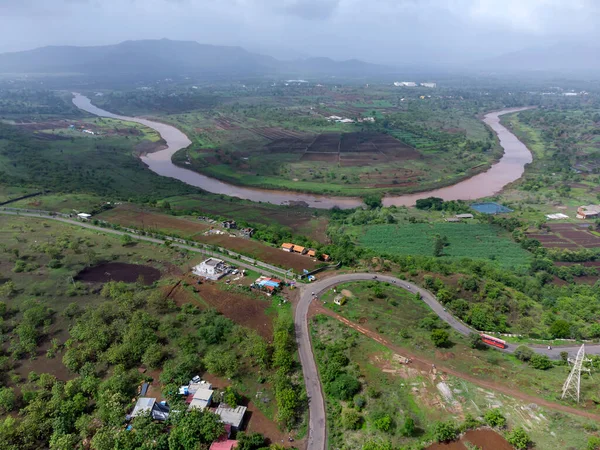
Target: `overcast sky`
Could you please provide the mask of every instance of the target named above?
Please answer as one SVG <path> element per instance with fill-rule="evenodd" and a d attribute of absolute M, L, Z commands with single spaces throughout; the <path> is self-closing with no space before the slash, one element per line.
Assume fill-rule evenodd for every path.
<path fill-rule="evenodd" d="M 519 49 L 565 41 L 600 42 L 600 0 L 0 0 L 0 52 L 23 50 L 45 45 L 97 45 L 117 43 L 124 40 L 165 38 L 197 41 L 202 43 L 236 45 L 273 54 L 277 57 L 303 54 L 341 59 L 356 58 L 387 64 L 436 62 L 449 60 L 466 61 Z"/>

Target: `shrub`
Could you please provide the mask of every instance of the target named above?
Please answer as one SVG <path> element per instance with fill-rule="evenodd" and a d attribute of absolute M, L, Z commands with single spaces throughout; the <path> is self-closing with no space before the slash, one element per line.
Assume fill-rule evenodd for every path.
<path fill-rule="evenodd" d="M 496 428 L 504 428 L 506 425 L 506 418 L 502 414 L 499 409 L 495 408 L 487 411 L 484 417 L 485 422 L 490 426 Z"/>
<path fill-rule="evenodd" d="M 359 412 L 353 409 L 343 409 L 341 416 L 341 424 L 344 429 L 353 430 L 359 429 L 362 421 L 362 418 Z"/>
<path fill-rule="evenodd" d="M 449 334 L 446 330 L 436 329 L 431 332 L 431 339 L 435 346 L 438 347 L 447 347 L 449 346 L 451 342 L 449 338 Z"/>
<path fill-rule="evenodd" d="M 384 415 L 384 416 L 377 418 L 373 423 L 374 426 L 377 430 L 385 432 L 389 432 L 391 430 L 392 424 L 392 420 L 390 416 L 388 415 Z"/>
<path fill-rule="evenodd" d="M 551 325 L 549 331 L 551 335 L 555 338 L 567 338 L 571 337 L 571 325 L 567 320 L 558 319 Z"/>
<path fill-rule="evenodd" d="M 549 369 L 554 366 L 553 365 L 552 361 L 545 355 L 534 354 L 531 358 L 530 363 L 531 366 L 536 369 L 541 370 L 545 370 Z"/>
<path fill-rule="evenodd" d="M 414 420 L 410 417 L 406 417 L 402 429 L 402 435 L 409 437 L 414 435 L 415 431 L 415 425 Z"/>
<path fill-rule="evenodd" d="M 360 391 L 361 385 L 359 381 L 351 375 L 347 374 L 342 374 L 334 381 L 327 384 L 326 389 L 330 395 L 340 400 L 346 401 L 352 399 L 354 395 Z"/>
<path fill-rule="evenodd" d="M 445 442 L 455 440 L 459 431 L 456 426 L 453 422 L 449 421 L 447 422 L 439 422 L 435 423 L 434 428 L 434 439 L 438 442 Z"/>
<path fill-rule="evenodd" d="M 507 436 L 507 441 L 517 449 L 519 450 L 523 450 L 527 449 L 530 444 L 532 443 L 530 438 L 522 427 L 518 427 L 511 431 Z"/>
<path fill-rule="evenodd" d="M 532 357 L 534 354 L 533 350 L 523 345 L 521 345 L 515 350 L 514 355 L 520 360 L 526 362 L 530 361 Z"/>
<path fill-rule="evenodd" d="M 15 409 L 16 405 L 16 396 L 13 389 L 6 387 L 2 387 L 0 390 L 0 409 L 3 413 L 7 413 Z"/>

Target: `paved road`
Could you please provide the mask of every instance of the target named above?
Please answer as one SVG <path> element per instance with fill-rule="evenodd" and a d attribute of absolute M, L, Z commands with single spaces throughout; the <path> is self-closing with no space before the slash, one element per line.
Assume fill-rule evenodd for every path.
<path fill-rule="evenodd" d="M 134 232 L 117 230 L 96 226 L 88 223 L 57 216 L 52 216 L 42 213 L 31 213 L 0 210 L 0 214 L 25 217 L 39 218 L 49 220 L 53 220 L 108 234 L 121 235 L 128 235 L 134 239 L 157 244 L 164 244 L 165 240 L 140 235 Z M 264 275 L 271 276 L 281 277 L 284 272 L 283 269 L 271 270 L 262 266 L 256 266 L 248 262 L 242 261 L 255 261 L 251 259 L 240 255 L 241 259 L 231 258 L 221 253 L 208 250 L 204 248 L 195 247 L 181 243 L 182 240 L 174 238 L 168 238 L 167 240 L 171 241 L 171 246 L 180 248 L 185 250 L 210 256 L 215 256 L 234 265 L 255 271 Z M 226 251 L 230 254 L 233 252 Z"/>
<path fill-rule="evenodd" d="M 308 310 L 313 299 L 312 292 L 319 296 L 329 289 L 339 284 L 353 281 L 374 280 L 374 274 L 366 273 L 352 273 L 339 275 L 323 279 L 309 285 L 303 286 L 299 302 L 296 307 L 295 318 L 296 335 L 309 403 L 309 423 L 308 450 L 325 450 L 327 441 L 325 420 L 326 416 L 324 398 L 319 376 L 313 354 L 308 329 Z M 378 274 L 375 280 L 381 282 L 388 282 L 413 293 L 419 293 L 423 301 L 443 320 L 459 333 L 466 335 L 476 331 L 452 316 L 436 298 L 432 293 L 408 281 L 393 277 Z M 531 349 L 538 353 L 546 355 L 554 359 L 560 359 L 560 352 L 566 351 L 574 358 L 581 345 L 574 345 L 555 347 L 550 350 L 545 346 L 529 345 Z M 600 345 L 586 345 L 586 354 L 600 354 Z M 502 351 L 513 353 L 518 345 L 510 345 Z"/>

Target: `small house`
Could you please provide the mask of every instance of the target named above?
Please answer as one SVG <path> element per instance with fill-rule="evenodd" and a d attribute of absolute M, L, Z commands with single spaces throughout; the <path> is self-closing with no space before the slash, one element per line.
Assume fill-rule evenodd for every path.
<path fill-rule="evenodd" d="M 223 260 L 218 259 L 214 258 L 209 258 L 199 264 L 193 268 L 193 274 L 214 280 L 217 280 L 226 275 L 228 271 L 228 267 Z"/>
<path fill-rule="evenodd" d="M 305 247 L 297 245 L 294 245 L 293 248 L 293 252 L 301 254 L 306 254 L 307 250 Z"/>
<path fill-rule="evenodd" d="M 312 257 L 316 257 L 316 251 L 312 249 L 310 249 L 309 251 L 308 249 L 307 256 Z"/>
<path fill-rule="evenodd" d="M 228 439 L 226 440 L 220 440 L 212 443 L 209 449 L 210 450 L 231 450 L 237 447 L 238 445 L 238 441 L 236 440 L 232 440 Z"/>
<path fill-rule="evenodd" d="M 250 238 L 254 234 L 255 230 L 254 228 L 242 228 L 240 231 L 241 235 L 244 237 Z"/>
<path fill-rule="evenodd" d="M 325 254 L 322 254 L 322 257 L 323 261 L 327 261 L 326 262 L 330 260 L 331 259 L 329 255 Z"/>
<path fill-rule="evenodd" d="M 235 221 L 233 220 L 227 220 L 229 221 L 224 221 L 221 223 L 224 229 L 236 229 L 237 227 L 237 225 Z"/>
<path fill-rule="evenodd" d="M 577 218 L 584 219 L 600 217 L 600 205 L 587 205 L 585 206 L 580 206 L 577 211 Z"/>
<path fill-rule="evenodd" d="M 135 406 L 132 412 L 128 417 L 128 419 L 137 417 L 137 416 L 146 414 L 149 412 L 154 420 L 163 421 L 167 420 L 169 416 L 170 410 L 166 402 L 157 402 L 156 398 L 140 397 L 137 401 Z"/>
<path fill-rule="evenodd" d="M 214 392 L 211 388 L 212 386 L 208 383 L 204 383 L 199 387 L 192 387 L 191 384 L 189 388 L 197 389 L 192 393 L 191 389 L 190 390 L 190 394 L 192 397 L 191 401 L 189 404 L 190 409 L 196 408 L 202 411 L 207 408 L 211 404 L 212 398 Z"/>
<path fill-rule="evenodd" d="M 456 223 L 461 222 L 461 219 L 459 218 L 446 218 L 445 221 L 451 223 Z"/>
<path fill-rule="evenodd" d="M 472 219 L 474 218 L 473 214 L 465 213 L 467 214 L 457 214 L 455 217 L 459 219 Z"/>
<path fill-rule="evenodd" d="M 281 247 L 284 251 L 291 252 L 293 251 L 294 247 L 294 245 L 290 243 L 283 243 L 281 246 Z"/>
<path fill-rule="evenodd" d="M 78 213 L 77 216 L 80 219 L 84 220 L 88 220 L 92 217 L 91 214 L 85 213 Z"/>
<path fill-rule="evenodd" d="M 222 423 L 231 425 L 232 429 L 237 430 L 241 428 L 247 408 L 248 407 L 242 406 L 238 406 L 234 408 L 229 407 L 226 403 L 221 403 L 217 408 L 215 412 L 221 419 Z"/>

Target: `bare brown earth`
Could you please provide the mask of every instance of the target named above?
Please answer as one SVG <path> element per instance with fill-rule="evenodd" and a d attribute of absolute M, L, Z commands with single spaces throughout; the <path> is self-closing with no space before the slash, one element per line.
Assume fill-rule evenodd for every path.
<path fill-rule="evenodd" d="M 255 240 L 237 237 L 232 237 L 228 234 L 204 236 L 204 232 L 210 229 L 210 225 L 201 222 L 143 210 L 131 205 L 119 205 L 118 207 L 99 214 L 96 218 L 124 226 L 137 228 L 151 232 L 168 234 L 175 233 L 184 238 L 221 246 L 228 249 L 260 260 L 271 264 L 300 271 L 304 269 L 310 270 L 316 267 L 317 263 L 307 256 L 282 251 L 278 248 L 271 247 Z"/>
<path fill-rule="evenodd" d="M 580 223 L 549 224 L 549 231 L 539 231 L 528 233 L 528 237 L 539 240 L 543 247 L 550 248 L 563 248 L 567 249 L 588 248 L 593 248 L 600 247 L 600 236 L 595 235 L 587 228 L 591 225 L 583 221 Z"/>
<path fill-rule="evenodd" d="M 512 387 L 468 375 L 450 368 L 440 365 L 438 360 L 432 360 L 415 354 L 390 342 L 378 333 L 364 326 L 355 323 L 321 306 L 313 304 L 310 311 L 311 315 L 324 314 L 334 318 L 348 326 L 378 342 L 394 352 L 411 359 L 411 366 L 421 370 L 434 367 L 438 373 L 441 372 L 463 379 L 481 387 L 499 392 L 505 395 L 522 400 L 528 403 L 534 403 L 543 407 L 554 410 L 576 415 L 598 421 L 600 419 L 600 415 L 548 401 L 542 398 L 531 396 L 518 391 Z"/>
<path fill-rule="evenodd" d="M 198 285 L 199 278 L 190 275 L 175 279 L 171 285 L 164 287 L 163 291 L 166 296 L 180 306 L 185 303 L 199 303 L 193 294 L 200 296 L 203 302 L 200 306 L 214 308 L 226 317 L 240 325 L 254 330 L 267 340 L 272 340 L 273 330 L 272 318 L 266 312 L 271 303 L 266 295 L 264 299 L 256 299 L 231 291 L 225 290 L 218 285 L 223 282 L 203 281 Z M 190 287 L 186 289 L 184 282 Z"/>
<path fill-rule="evenodd" d="M 429 446 L 426 450 L 468 450 L 464 443 L 468 442 L 476 446 L 482 450 L 513 450 L 513 447 L 498 433 L 490 429 L 480 429 L 476 430 L 471 430 L 465 433 L 460 439 L 460 440 L 447 443 L 436 443 Z"/>
<path fill-rule="evenodd" d="M 245 422 L 247 426 L 245 431 L 252 432 L 257 432 L 263 434 L 272 443 L 282 444 L 286 447 L 292 447 L 303 448 L 305 444 L 301 441 L 289 442 L 290 434 L 280 430 L 278 426 L 261 412 L 251 400 L 244 404 L 248 408 Z M 205 373 L 202 378 L 211 383 L 216 389 L 223 389 L 232 384 L 226 380 L 208 373 Z"/>
<path fill-rule="evenodd" d="M 75 277 L 76 280 L 81 281 L 95 283 L 105 283 L 111 281 L 117 281 L 129 283 L 134 283 L 141 279 L 145 285 L 151 285 L 161 277 L 161 271 L 150 266 L 113 262 L 101 264 L 93 267 L 86 268 Z"/>

